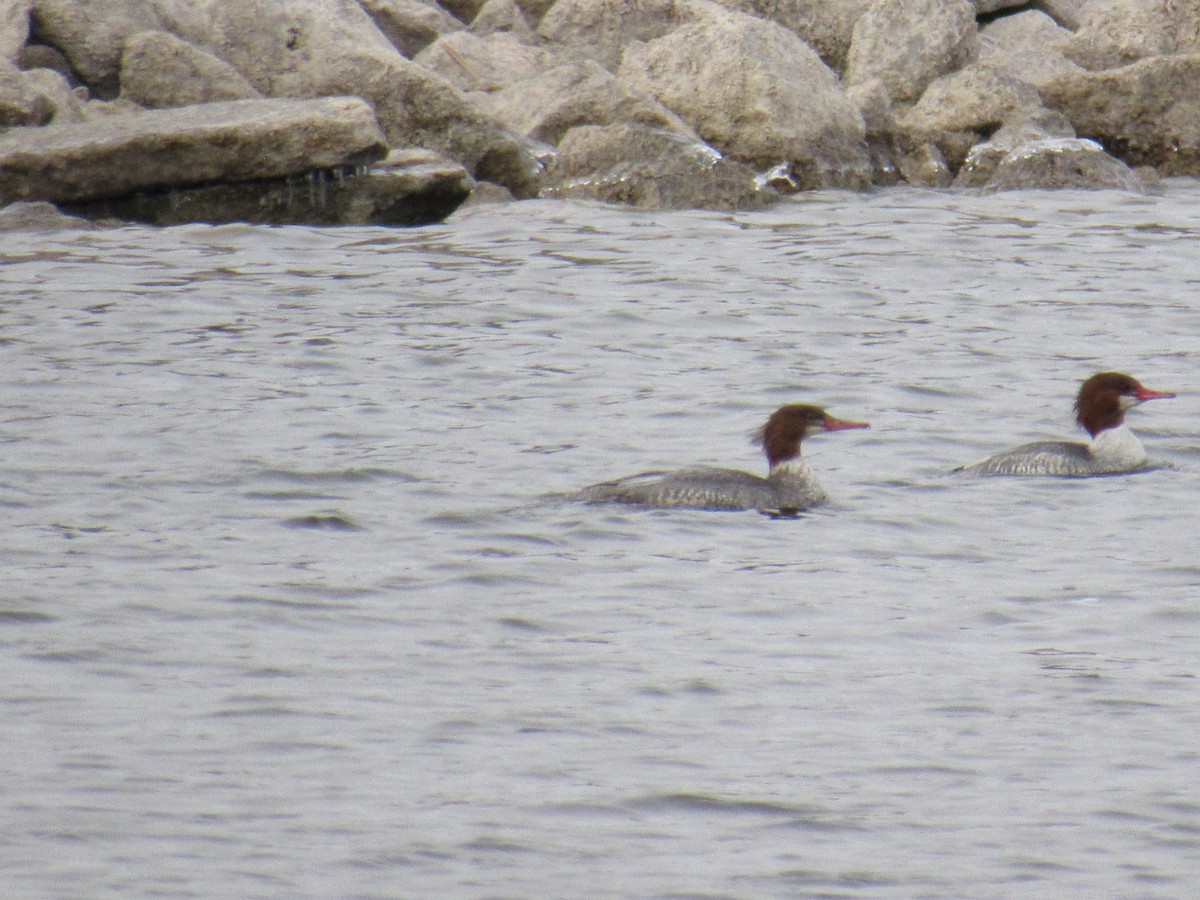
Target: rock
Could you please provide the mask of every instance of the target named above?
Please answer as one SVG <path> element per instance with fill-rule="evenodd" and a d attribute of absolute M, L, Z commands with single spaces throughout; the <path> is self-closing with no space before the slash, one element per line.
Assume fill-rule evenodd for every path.
<path fill-rule="evenodd" d="M 116 200 L 71 204 L 65 208 L 91 218 L 132 220 L 158 225 L 174 225 L 188 222 L 329 225 L 422 225 L 442 221 L 469 197 L 473 181 L 462 166 L 418 149 L 393 154 L 379 164 L 357 172 L 316 171 L 303 176 L 147 192 Z"/>
<path fill-rule="evenodd" d="M 759 188 L 752 169 L 721 157 L 716 151 L 672 132 L 631 124 L 606 126 L 581 126 L 570 130 L 560 143 L 558 159 L 551 173 L 556 182 L 542 193 L 548 197 L 589 199 L 655 209 L 760 209 L 779 197 L 772 191 Z"/>
<path fill-rule="evenodd" d="M 923 144 L 899 155 L 896 159 L 896 165 L 905 182 L 917 186 L 939 188 L 948 187 L 952 182 L 954 177 L 939 149 L 932 144 Z"/>
<path fill-rule="evenodd" d="M 973 59 L 977 52 L 978 38 L 974 10 L 968 0 L 878 0 L 856 21 L 846 64 L 845 81 L 851 85 L 873 78 L 881 80 L 887 87 L 893 101 L 916 101 L 933 80 L 958 69 Z"/>
<path fill-rule="evenodd" d="M 484 4 L 484 0 L 439 0 L 440 5 L 459 21 L 465 24 L 470 24 L 475 18 Z"/>
<path fill-rule="evenodd" d="M 19 202 L 0 208 L 0 233 L 22 231 L 52 232 L 64 230 L 91 229 L 95 227 L 92 223 L 80 218 L 66 215 L 51 203 L 40 201 Z"/>
<path fill-rule="evenodd" d="M 33 17 L 36 31 L 41 41 L 60 49 L 70 62 L 73 69 L 97 95 L 105 99 L 115 97 L 119 88 L 117 75 L 125 41 L 132 34 L 143 31 L 166 30 L 153 0 L 108 0 L 104 2 L 81 2 L 77 0 L 35 0 Z"/>
<path fill-rule="evenodd" d="M 614 72 L 620 64 L 625 48 L 633 42 L 652 41 L 669 33 L 679 22 L 676 0 L 640 0 L 633 4 L 625 0 L 557 0 L 540 21 L 536 33 L 549 42 L 569 48 L 575 57 L 581 56 L 593 59 Z"/>
<path fill-rule="evenodd" d="M 1064 115 L 1057 111 L 1040 109 L 1029 114 L 1011 118 L 987 140 L 972 147 L 956 176 L 954 186 L 959 187 L 983 187 L 991 180 L 1002 160 L 1015 149 L 1027 144 L 1055 139 L 1070 139 L 1076 137 L 1074 130 Z"/>
<path fill-rule="evenodd" d="M 1082 26 L 1085 9 L 1092 0 L 1037 0 L 1036 7 L 1049 16 L 1060 26 L 1074 32 Z"/>
<path fill-rule="evenodd" d="M 955 170 L 962 164 L 971 147 L 993 134 L 1007 119 L 1030 114 L 1041 106 L 1037 90 L 1024 82 L 986 66 L 973 65 L 933 82 L 915 106 L 899 119 L 897 131 L 904 145 L 908 147 L 931 143 L 938 147 L 950 167 Z"/>
<path fill-rule="evenodd" d="M 1059 26 L 1047 15 L 1034 9 L 999 19 L 986 26 L 980 33 L 979 64 L 997 70 L 1037 87 L 1050 78 L 1065 72 L 1079 71 L 1079 66 L 1065 58 L 1064 48 L 1072 33 Z"/>
<path fill-rule="evenodd" d="M 85 121 L 84 105 L 65 78 L 59 72 L 49 69 L 33 69 L 23 73 L 27 90 L 44 101 L 49 111 L 48 124 L 67 124 Z"/>
<path fill-rule="evenodd" d="M 627 47 L 618 77 L 635 90 L 653 97 L 688 123 L 706 141 L 731 158 L 761 171 L 788 161 L 802 189 L 830 186 L 865 186 L 869 177 L 862 116 L 842 91 L 836 76 L 807 44 L 782 26 L 699 0 L 685 0 L 689 22 L 662 38 Z"/>
<path fill-rule="evenodd" d="M 402 55 L 411 59 L 441 36 L 462 29 L 462 23 L 435 5 L 424 3 L 419 0 L 357 0 L 376 26 Z"/>
<path fill-rule="evenodd" d="M 528 147 L 487 117 L 447 80 L 400 55 L 362 9 L 355 5 L 311 0 L 192 0 L 187 9 L 192 18 L 174 23 L 176 34 L 229 62 L 262 94 L 279 97 L 359 96 L 371 103 L 387 138 L 393 146 L 422 146 L 437 150 L 464 164 L 476 179 L 498 181 L 520 197 L 536 196 L 542 174 Z"/>
<path fill-rule="evenodd" d="M 514 131 L 539 141 L 557 144 L 568 130 L 580 125 L 637 124 L 672 131 L 698 143 L 699 138 L 691 128 L 672 112 L 652 98 L 634 91 L 593 60 L 588 59 L 563 65 L 524 81 L 511 84 L 480 101 L 491 114 Z"/>
<path fill-rule="evenodd" d="M 77 201 L 123 197 L 134 192 L 208 182 L 248 180 L 301 174 L 316 169 L 360 165 L 381 157 L 388 151 L 370 107 L 356 98 L 330 98 L 318 100 L 245 100 L 117 116 L 82 124 L 51 125 L 36 129 L 15 129 L 0 135 L 0 204 L 29 199 Z"/>
<path fill-rule="evenodd" d="M 443 36 L 417 56 L 415 61 L 426 69 L 439 75 L 465 92 L 481 91 L 486 92 L 494 91 L 514 82 L 535 77 L 556 64 L 554 57 L 545 50 L 530 45 L 509 32 L 498 32 L 482 37 L 468 31 L 459 31 Z"/>
<path fill-rule="evenodd" d="M 121 96 L 149 109 L 165 108 L 228 100 L 257 98 L 263 96 L 228 63 L 165 32 L 138 32 L 127 39 L 119 70 Z"/>
<path fill-rule="evenodd" d="M 33 126 L 42 125 L 49 121 L 53 112 L 45 99 L 30 89 L 25 73 L 15 67 L 12 63 L 0 62 L 0 128 L 19 126 Z"/>
<path fill-rule="evenodd" d="M 472 33 L 483 36 L 499 32 L 508 32 L 518 36 L 527 43 L 536 44 L 539 40 L 524 11 L 515 0 L 487 0 L 471 24 Z"/>
<path fill-rule="evenodd" d="M 17 63 L 22 49 L 28 41 L 30 29 L 30 16 L 32 8 L 32 0 L 0 0 L 0 62 Z"/>
<path fill-rule="evenodd" d="M 1065 46 L 1065 56 L 1086 69 L 1099 70 L 1120 67 L 1148 57 L 1178 54 L 1200 53 L 1200 4 L 1193 0 L 1113 0 L 1098 7 L 1087 23 L 1072 36 Z"/>
<path fill-rule="evenodd" d="M 1200 175 L 1200 54 L 1149 58 L 1119 69 L 1062 74 L 1050 80 L 1041 88 L 1044 104 L 1065 114 L 1081 137 L 1092 138 L 1129 166 L 1153 166 L 1161 175 Z"/>
<path fill-rule="evenodd" d="M 995 173 L 985 186 L 987 191 L 1078 188 L 1093 189 L 1117 189 L 1141 193 L 1144 189 L 1140 178 L 1125 165 L 1107 154 L 1099 144 L 1089 140 L 1070 138 L 1057 138 L 1026 143 L 1007 153 L 996 168 Z"/>
<path fill-rule="evenodd" d="M 872 5 L 873 0 L 753 0 L 717 0 L 723 5 L 782 25 L 795 33 L 811 46 L 831 69 L 839 71 L 843 68 L 849 47 L 855 22 Z"/>
<path fill-rule="evenodd" d="M 46 45 L 33 43 L 25 46 L 21 51 L 18 57 L 18 65 L 22 70 L 49 69 L 57 72 L 63 76 L 72 87 L 77 87 L 79 83 L 67 59 L 56 49 Z"/>

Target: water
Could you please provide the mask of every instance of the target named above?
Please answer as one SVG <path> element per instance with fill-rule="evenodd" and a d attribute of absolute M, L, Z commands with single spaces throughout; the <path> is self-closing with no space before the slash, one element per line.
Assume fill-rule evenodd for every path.
<path fill-rule="evenodd" d="M 1167 897 L 1200 892 L 1200 565 L 1197 561 L 1200 185 L 1180 180 L 1153 197 L 1092 193 L 812 195 L 759 214 L 651 213 L 544 202 L 465 209 L 443 226 L 415 230 L 204 227 L 0 234 L 0 467 L 3 705 L 0 889 L 8 897 Z M 779 403 L 812 401 L 873 428 L 815 437 L 805 451 L 834 502 L 799 519 L 576 506 L 545 495 L 665 464 L 709 463 L 763 470 L 747 437 Z M 1070 402 L 1081 378 L 1118 368 L 1180 398 L 1141 406 L 1129 419 L 1165 470 L 1096 480 L 960 480 L 947 471 L 1019 441 L 1072 436 Z"/>

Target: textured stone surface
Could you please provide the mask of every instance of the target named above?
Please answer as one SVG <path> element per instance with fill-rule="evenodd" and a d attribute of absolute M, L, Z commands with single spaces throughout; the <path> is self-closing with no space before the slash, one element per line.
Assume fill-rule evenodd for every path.
<path fill-rule="evenodd" d="M 878 0 L 856 21 L 846 65 L 845 80 L 849 85 L 872 79 L 879 79 L 885 84 L 893 101 L 916 101 L 931 82 L 971 61 L 977 52 L 978 38 L 974 9 L 967 0 Z"/>
<path fill-rule="evenodd" d="M 401 54 L 410 59 L 442 35 L 462 29 L 462 23 L 435 5 L 415 0 L 358 0 L 378 28 Z"/>
<path fill-rule="evenodd" d="M 1042 88 L 1042 97 L 1047 107 L 1060 110 L 1070 121 L 1080 137 L 1092 138 L 1130 166 L 1154 165 L 1161 174 L 1200 176 L 1200 54 L 1187 55 L 1149 58 L 1119 69 L 1065 74 L 1048 81 Z"/>
<path fill-rule="evenodd" d="M 1098 6 L 1085 24 L 1065 43 L 1066 57 L 1089 70 L 1117 68 L 1149 57 L 1200 52 L 1200 3 L 1195 0 L 1112 0 L 1112 2 Z"/>
<path fill-rule="evenodd" d="M 370 107 L 356 98 L 331 98 L 311 101 L 249 100 L 124 115 L 77 125 L 54 125 L 33 129 L 15 129 L 0 135 L 0 202 L 30 199 L 69 201 L 122 197 L 133 192 L 173 186 L 285 176 L 323 168 L 364 163 L 382 157 L 387 150 Z"/>
<path fill-rule="evenodd" d="M 1066 58 L 1064 51 L 1072 33 L 1055 23 L 1050 17 L 1039 11 L 1028 11 L 1002 18 L 986 26 L 980 33 L 980 46 L 979 63 L 1007 73 L 1036 87 L 1056 75 L 1079 70 L 1078 66 Z"/>
<path fill-rule="evenodd" d="M 167 33 L 155 31 L 137 33 L 127 38 L 119 72 L 122 97 L 150 109 L 166 108 L 218 101 L 257 98 L 262 95 L 228 63 Z"/>
<path fill-rule="evenodd" d="M 841 71 L 844 65 L 856 21 L 872 4 L 873 0 L 717 0 L 720 4 L 779 24 L 794 32 L 817 52 L 825 63 L 836 71 Z"/>
<path fill-rule="evenodd" d="M 672 131 L 696 141 L 700 139 L 691 128 L 667 108 L 652 98 L 634 91 L 593 60 L 588 59 L 563 65 L 525 81 L 515 83 L 480 101 L 498 119 L 516 132 L 555 145 L 569 129 L 580 125 L 639 124 Z"/>
<path fill-rule="evenodd" d="M 116 200 L 66 205 L 67 210 L 93 218 L 134 220 L 162 226 L 189 222 L 330 225 L 420 225 L 443 221 L 470 196 L 473 181 L 462 166 L 417 150 L 391 156 L 381 164 L 350 173 L 323 171 L 285 178 L 147 192 Z"/>
<path fill-rule="evenodd" d="M 593 59 L 614 72 L 621 62 L 625 48 L 635 42 L 650 41 L 666 35 L 680 23 L 676 0 L 640 0 L 636 4 L 625 0 L 558 0 L 543 17 L 538 27 L 538 34 L 551 43 L 571 48 L 573 54 Z"/>
<path fill-rule="evenodd" d="M 772 190 L 759 188 L 750 168 L 723 158 L 711 148 L 674 133 L 639 125 L 624 124 L 608 126 L 583 126 L 570 130 L 561 143 L 559 156 L 552 173 L 554 184 L 543 193 L 547 196 L 590 199 L 656 209 L 687 208 L 734 209 L 760 208 L 779 198 Z"/>
<path fill-rule="evenodd" d="M 1041 189 L 1117 189 L 1136 192 L 1143 192 L 1142 180 L 1123 163 L 1107 154 L 1099 144 L 1089 140 L 1056 138 L 1027 143 L 1015 148 L 1003 157 L 984 189 L 991 191 Z"/>
<path fill-rule="evenodd" d="M 465 92 L 494 91 L 514 82 L 531 78 L 555 66 L 557 61 L 548 51 L 528 44 L 517 36 L 507 32 L 498 32 L 481 37 L 467 30 L 444 35 L 417 56 L 415 61 L 427 70 L 438 74 Z"/>
<path fill-rule="evenodd" d="M 17 63 L 22 48 L 26 45 L 29 35 L 32 0 L 0 0 L 0 63 L 4 62 Z"/>
<path fill-rule="evenodd" d="M 803 187 L 865 184 L 869 177 L 863 118 L 842 90 L 835 75 L 808 45 L 782 26 L 698 0 L 687 2 L 688 22 L 661 39 L 628 47 L 618 77 L 636 90 L 654 97 L 688 123 L 704 140 L 732 158 L 762 170 L 787 161 Z"/>

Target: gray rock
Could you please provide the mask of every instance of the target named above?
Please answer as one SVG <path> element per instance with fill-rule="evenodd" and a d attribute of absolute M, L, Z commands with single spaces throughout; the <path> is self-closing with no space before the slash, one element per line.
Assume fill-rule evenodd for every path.
<path fill-rule="evenodd" d="M 1037 0 L 1034 6 L 1052 18 L 1058 25 L 1072 31 L 1079 29 L 1082 25 L 1086 8 L 1092 0 Z"/>
<path fill-rule="evenodd" d="M 76 201 L 121 197 L 139 191 L 183 185 L 287 176 L 319 169 L 362 164 L 381 157 L 388 151 L 370 107 L 356 98 L 329 98 L 318 100 L 245 100 L 117 116 L 86 123 L 11 130 L 0 135 L 0 203 L 34 199 Z"/>
<path fill-rule="evenodd" d="M 47 233 L 65 230 L 95 229 L 95 225 L 87 220 L 65 214 L 52 204 L 44 201 L 19 202 L 0 208 L 0 233 L 33 231 Z"/>
<path fill-rule="evenodd" d="M 258 98 L 262 96 L 236 69 L 217 57 L 164 32 L 138 32 L 127 39 L 120 67 L 121 96 L 149 109 L 166 108 L 227 100 Z"/>
<path fill-rule="evenodd" d="M 802 189 L 831 186 L 864 186 L 870 177 L 861 115 L 842 90 L 836 76 L 807 44 L 782 26 L 699 0 L 685 0 L 688 22 L 662 38 L 627 47 L 619 73 L 620 79 L 637 91 L 650 95 L 685 120 L 702 138 L 728 156 L 761 171 L 788 161 Z"/>
<path fill-rule="evenodd" d="M 17 63 L 22 70 L 49 69 L 60 73 L 72 87 L 78 86 L 79 82 L 66 58 L 56 49 L 46 45 L 33 43 L 25 46 L 19 53 Z"/>
<path fill-rule="evenodd" d="M 1144 189 L 1140 178 L 1123 163 L 1108 155 L 1099 144 L 1089 140 L 1070 138 L 1056 138 L 1025 143 L 1010 151 L 1003 157 L 985 188 L 989 191 L 1080 188 L 1093 189 L 1117 189 L 1141 193 Z"/>
<path fill-rule="evenodd" d="M 548 197 L 587 199 L 658 209 L 704 208 L 713 209 L 759 209 L 779 198 L 775 192 L 758 186 L 752 169 L 721 157 L 716 151 L 672 132 L 630 124 L 606 126 L 580 126 L 569 131 L 563 139 L 552 175 L 556 181 L 542 193 Z"/>
<path fill-rule="evenodd" d="M 1154 57 L 1117 69 L 1064 74 L 1050 80 L 1041 88 L 1045 106 L 1062 111 L 1080 136 L 1096 140 L 1115 156 L 1132 166 L 1153 166 L 1162 175 L 1200 176 L 1200 54 Z"/>
<path fill-rule="evenodd" d="M 570 48 L 573 54 L 593 59 L 612 71 L 617 69 L 627 46 L 635 42 L 651 41 L 669 33 L 680 21 L 676 0 L 640 0 L 635 5 L 623 0 L 558 0 L 541 19 L 537 31 L 547 41 Z"/>
<path fill-rule="evenodd" d="M 987 140 L 972 147 L 958 173 L 954 183 L 956 187 L 983 187 L 991 180 L 1000 164 L 1009 153 L 1023 145 L 1055 139 L 1071 139 L 1076 137 L 1073 127 L 1061 112 L 1040 109 L 1029 114 L 1011 118 Z"/>
<path fill-rule="evenodd" d="M 986 15 L 1006 9 L 1025 6 L 1029 0 L 972 0 L 976 15 L 979 16 Z"/>
<path fill-rule="evenodd" d="M 893 101 L 915 101 L 934 80 L 961 67 L 975 58 L 979 46 L 974 10 L 969 0 L 877 0 L 856 22 L 846 64 L 845 81 L 853 85 L 876 77 L 885 84 Z"/>
<path fill-rule="evenodd" d="M 911 185 L 924 187 L 941 188 L 949 186 L 954 178 L 940 150 L 934 144 L 923 144 L 898 155 L 896 162 L 897 167 L 904 180 Z"/>
<path fill-rule="evenodd" d="M 103 2 L 81 2 L 77 0 L 34 0 L 34 20 L 39 38 L 62 51 L 78 74 L 98 96 L 107 99 L 116 96 L 119 87 L 117 75 L 125 41 L 132 34 L 143 31 L 167 30 L 153 0 L 107 0 Z"/>
<path fill-rule="evenodd" d="M 460 31 L 443 36 L 419 54 L 414 61 L 426 69 L 439 75 L 465 92 L 487 92 L 494 91 L 518 81 L 533 78 L 556 65 L 558 61 L 547 51 L 529 44 L 510 32 L 497 32 L 481 37 L 469 31 Z"/>
<path fill-rule="evenodd" d="M 1041 11 L 1031 10 L 999 19 L 984 27 L 980 33 L 979 64 L 1001 71 L 1037 87 L 1050 78 L 1065 72 L 1079 71 L 1079 66 L 1065 58 L 1064 49 L 1072 34 Z"/>
<path fill-rule="evenodd" d="M 22 49 L 28 41 L 30 29 L 30 16 L 32 8 L 32 0 L 0 0 L 0 62 L 17 63 Z"/>
<path fill-rule="evenodd" d="M 525 12 L 515 0 L 487 0 L 469 27 L 473 33 L 481 36 L 501 32 L 508 32 L 519 36 L 523 40 L 531 44 L 537 43 L 539 39 Z"/>
<path fill-rule="evenodd" d="M 536 195 L 541 172 L 528 148 L 470 102 L 461 91 L 440 76 L 403 57 L 359 6 L 311 0 L 195 0 L 186 8 L 191 20 L 179 19 L 173 26 L 179 36 L 229 62 L 257 89 L 268 96 L 286 97 L 361 96 L 373 105 L 387 139 L 394 146 L 422 146 L 435 149 L 460 162 L 478 179 L 499 181 L 520 198 Z"/>
<path fill-rule="evenodd" d="M 700 140 L 693 130 L 676 115 L 652 98 L 634 91 L 593 60 L 588 59 L 560 66 L 528 80 L 512 84 L 481 101 L 489 112 L 514 131 L 539 141 L 557 144 L 568 130 L 580 125 L 638 124 L 675 132 L 695 142 Z"/>
<path fill-rule="evenodd" d="M 330 225 L 422 225 L 442 221 L 467 199 L 474 183 L 463 167 L 419 149 L 391 155 L 380 164 L 351 172 L 316 171 L 303 176 L 147 192 L 122 199 L 65 205 L 68 210 L 91 218 L 132 220 L 158 225 L 175 225 L 189 222 Z"/>
<path fill-rule="evenodd" d="M 48 124 L 69 124 L 85 120 L 84 105 L 65 78 L 59 72 L 49 69 L 32 69 L 24 73 L 26 88 L 34 95 L 42 98 L 49 110 Z"/>
<path fill-rule="evenodd" d="M 33 126 L 42 125 L 49 121 L 52 115 L 52 111 L 46 99 L 31 89 L 24 72 L 18 69 L 12 63 L 0 62 L 0 128 L 19 126 Z"/>
<path fill-rule="evenodd" d="M 462 23 L 435 5 L 417 0 L 358 0 L 363 9 L 368 13 L 376 26 L 402 55 L 410 59 L 443 35 L 463 28 Z"/>
<path fill-rule="evenodd" d="M 856 21 L 872 4 L 875 0 L 718 0 L 722 5 L 775 22 L 794 32 L 813 48 L 830 68 L 840 72 L 845 63 Z"/>
<path fill-rule="evenodd" d="M 1200 4 L 1192 0 L 1114 0 L 1097 8 L 1085 24 L 1072 36 L 1065 46 L 1066 57 L 1090 71 L 1120 67 L 1148 57 L 1200 52 Z"/>
<path fill-rule="evenodd" d="M 971 147 L 990 136 L 1009 119 L 1029 115 L 1042 106 L 1038 93 L 1031 85 L 986 66 L 973 65 L 933 82 L 917 104 L 901 117 L 896 128 L 906 148 L 931 143 L 938 147 L 951 169 L 957 169 L 963 162 Z"/>

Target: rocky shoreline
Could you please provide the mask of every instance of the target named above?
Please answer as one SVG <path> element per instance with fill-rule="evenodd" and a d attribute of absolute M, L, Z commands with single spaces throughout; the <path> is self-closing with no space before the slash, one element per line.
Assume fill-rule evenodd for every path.
<path fill-rule="evenodd" d="M 516 200 L 540 196 L 582 198 L 654 208 L 755 208 L 792 192 L 830 187 L 856 189 L 901 183 L 986 190 L 1075 187 L 1141 190 L 1147 177 L 1200 174 L 1200 0 L 433 0 L 0 0 L 0 204 L 45 200 L 77 214 L 168 224 L 185 221 L 417 224 L 441 220 L 473 194 Z"/>

